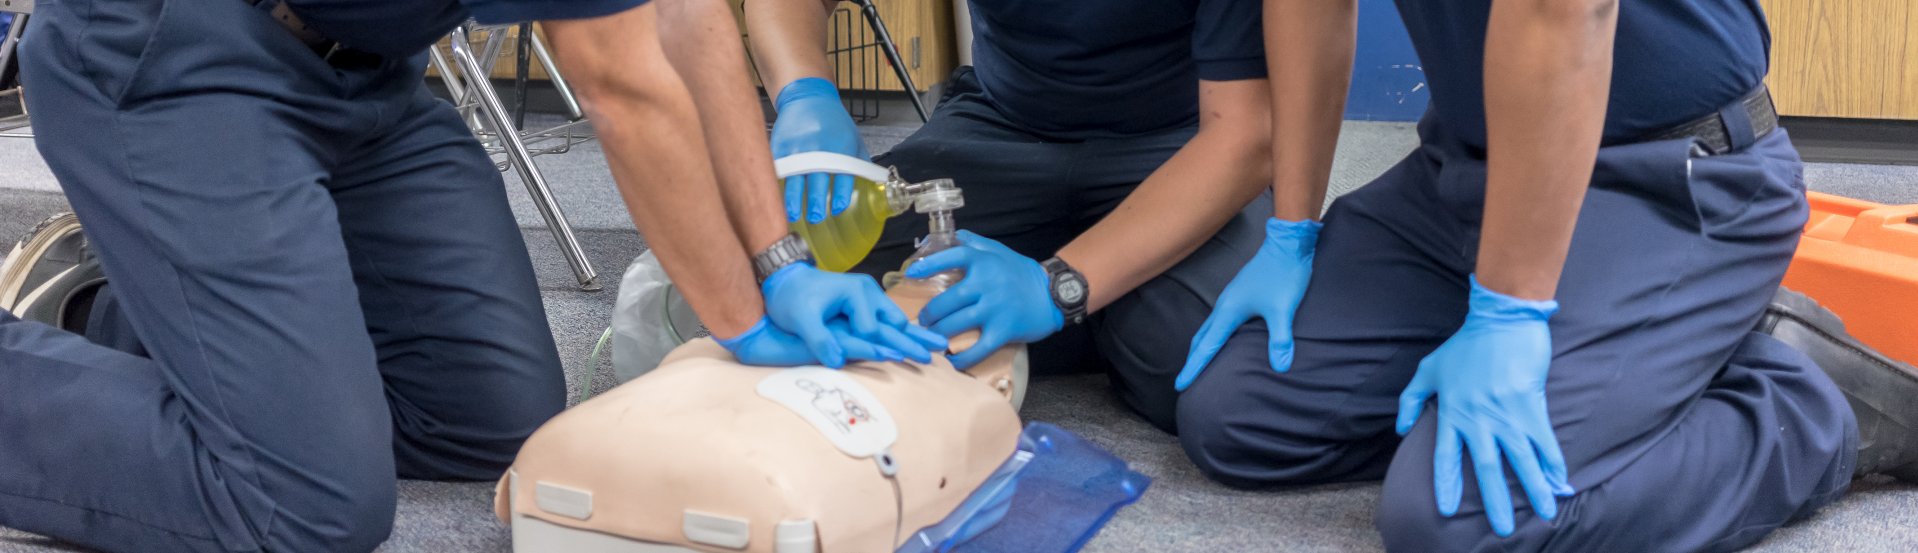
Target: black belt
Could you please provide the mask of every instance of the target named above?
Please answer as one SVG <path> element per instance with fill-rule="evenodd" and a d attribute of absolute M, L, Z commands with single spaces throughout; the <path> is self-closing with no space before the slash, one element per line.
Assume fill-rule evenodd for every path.
<path fill-rule="evenodd" d="M 323 59 L 328 59 L 341 50 L 339 43 L 308 27 L 284 0 L 245 0 L 256 6 L 261 3 L 274 2 L 270 15 L 296 38 Z"/>
<path fill-rule="evenodd" d="M 1745 148 L 1779 128 L 1778 117 L 1767 87 L 1761 84 L 1755 91 L 1714 113 L 1651 135 L 1644 141 L 1655 141 L 1690 138 L 1694 140 L 1694 148 L 1704 155 L 1720 155 Z"/>

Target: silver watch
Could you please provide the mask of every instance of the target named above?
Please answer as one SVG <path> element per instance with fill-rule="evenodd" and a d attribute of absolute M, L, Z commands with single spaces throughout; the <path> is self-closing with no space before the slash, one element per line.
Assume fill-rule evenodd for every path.
<path fill-rule="evenodd" d="M 795 234 L 789 233 L 764 250 L 752 256 L 752 263 L 757 281 L 762 283 L 779 270 L 794 263 L 811 261 L 814 259 L 806 243 Z"/>

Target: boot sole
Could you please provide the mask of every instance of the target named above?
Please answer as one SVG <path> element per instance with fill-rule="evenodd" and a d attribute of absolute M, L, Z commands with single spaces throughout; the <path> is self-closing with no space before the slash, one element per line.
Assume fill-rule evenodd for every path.
<path fill-rule="evenodd" d="M 96 261 L 87 261 L 69 268 L 43 282 L 19 301 L 11 312 L 17 317 L 25 320 L 38 321 L 66 330 L 80 332 L 70 326 L 65 316 L 67 303 L 74 299 L 77 293 L 90 287 L 105 284 L 104 274 Z"/>
<path fill-rule="evenodd" d="M 1761 330 L 1805 353 L 1839 386 L 1855 412 L 1869 412 L 1875 416 L 1858 417 L 1860 424 L 1888 424 L 1893 428 L 1861 428 L 1861 436 L 1903 436 L 1918 443 L 1918 368 L 1884 356 L 1850 336 L 1838 316 L 1801 293 L 1780 288 L 1767 313 L 1767 326 Z M 1918 464 L 1906 464 L 1882 471 L 1904 480 L 1918 482 Z M 1860 459 L 1859 464 L 1865 466 L 1885 466 L 1892 459 Z"/>
<path fill-rule="evenodd" d="M 12 312 L 23 303 L 20 298 L 27 276 L 41 257 L 58 241 L 68 236 L 70 232 L 79 232 L 80 224 L 75 214 L 69 212 L 54 215 L 40 222 L 17 242 L 0 266 L 0 310 Z"/>

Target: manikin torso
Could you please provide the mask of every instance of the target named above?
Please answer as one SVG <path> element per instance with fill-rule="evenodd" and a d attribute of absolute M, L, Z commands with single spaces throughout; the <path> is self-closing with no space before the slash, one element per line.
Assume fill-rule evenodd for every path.
<path fill-rule="evenodd" d="M 521 543 L 523 523 L 617 539 L 703 551 L 791 552 L 892 552 L 904 537 L 945 517 L 1015 451 L 1021 426 L 1010 399 L 1024 382 L 1014 382 L 1014 363 L 1024 346 L 1007 347 L 968 372 L 956 371 L 939 355 L 929 364 L 857 363 L 830 374 L 813 373 L 822 384 L 800 379 L 796 386 L 812 416 L 762 395 L 759 386 L 777 372 L 810 370 L 745 366 L 711 340 L 701 339 L 678 347 L 653 371 L 554 417 L 528 440 L 501 488 L 496 508 L 501 518 L 514 524 L 517 550 L 532 551 Z M 825 435 L 886 422 L 896 427 L 896 438 L 884 452 L 895 473 L 887 477 L 877 457 L 854 457 Z M 888 293 L 911 316 L 937 291 L 906 281 Z M 804 525 L 816 532 L 815 549 L 799 548 L 786 530 Z M 842 374 L 876 401 L 871 407 L 837 384 Z M 968 348 L 976 338 L 967 334 L 954 339 L 953 350 Z M 666 549 L 612 549 L 606 551 L 666 551 Z"/>

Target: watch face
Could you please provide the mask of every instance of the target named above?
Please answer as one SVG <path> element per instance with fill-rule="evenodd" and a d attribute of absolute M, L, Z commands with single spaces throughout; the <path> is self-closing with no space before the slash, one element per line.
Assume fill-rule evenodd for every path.
<path fill-rule="evenodd" d="M 1061 301 L 1070 304 L 1076 304 L 1084 301 L 1085 287 L 1083 283 L 1076 279 L 1062 276 L 1056 288 L 1057 293 Z"/>

